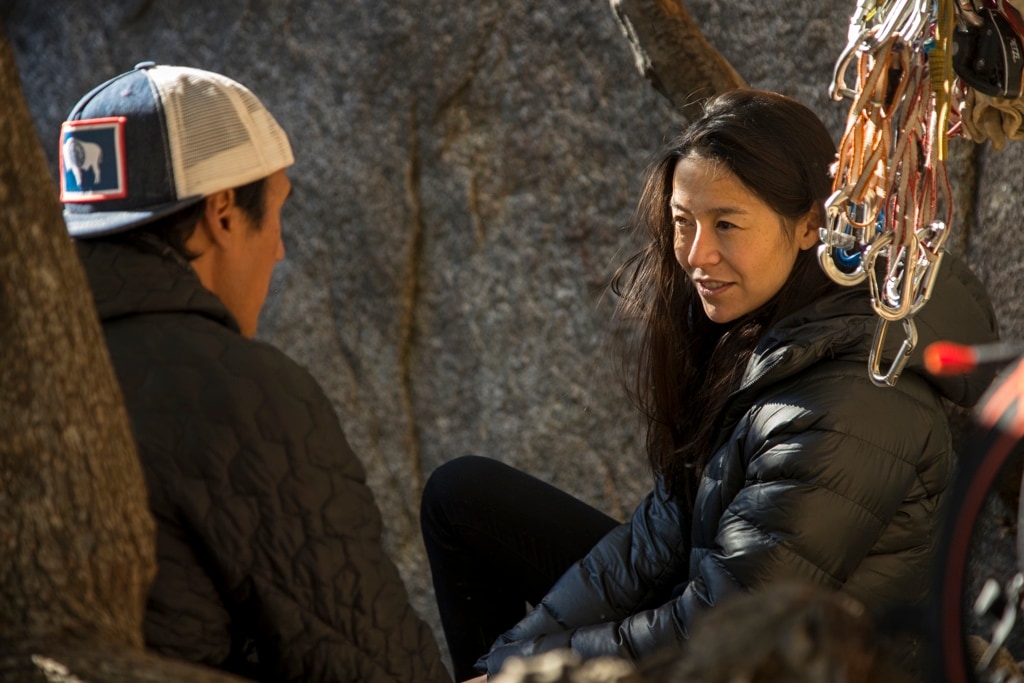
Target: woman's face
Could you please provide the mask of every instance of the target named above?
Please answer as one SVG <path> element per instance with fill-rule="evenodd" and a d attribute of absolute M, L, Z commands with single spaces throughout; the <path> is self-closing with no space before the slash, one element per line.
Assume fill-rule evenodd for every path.
<path fill-rule="evenodd" d="M 674 229 L 674 249 L 677 260 L 693 282 L 708 317 L 716 323 L 728 323 L 762 306 L 778 292 L 788 278 L 800 250 L 810 248 L 818 239 L 817 226 L 812 224 L 813 212 L 798 220 L 791 235 L 786 232 L 784 218 L 750 190 L 725 166 L 714 161 L 688 155 L 679 161 L 674 170 L 670 208 Z"/>

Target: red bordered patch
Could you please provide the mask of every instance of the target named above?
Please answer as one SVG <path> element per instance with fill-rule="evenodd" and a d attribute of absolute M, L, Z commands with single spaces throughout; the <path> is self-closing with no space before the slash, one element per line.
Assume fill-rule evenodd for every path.
<path fill-rule="evenodd" d="M 107 117 L 101 118 L 64 122 L 61 129 L 59 150 L 61 181 L 61 202 L 93 202 L 127 197 L 125 144 L 124 135 L 125 117 Z"/>

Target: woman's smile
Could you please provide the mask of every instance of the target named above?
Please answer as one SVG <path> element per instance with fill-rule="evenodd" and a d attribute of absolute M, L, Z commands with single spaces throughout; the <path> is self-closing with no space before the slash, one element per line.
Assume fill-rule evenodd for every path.
<path fill-rule="evenodd" d="M 703 298 L 709 298 L 724 294 L 732 285 L 728 282 L 706 279 L 693 279 L 694 283 L 697 287 L 699 295 Z"/>
<path fill-rule="evenodd" d="M 787 280 L 800 250 L 809 248 L 817 242 L 818 234 L 810 215 L 795 221 L 788 221 L 742 183 L 732 171 L 718 162 L 692 155 L 679 160 L 674 170 L 670 208 L 674 227 L 674 248 L 677 261 L 692 280 L 708 317 L 716 323 L 728 323 L 759 308 L 775 296 Z"/>

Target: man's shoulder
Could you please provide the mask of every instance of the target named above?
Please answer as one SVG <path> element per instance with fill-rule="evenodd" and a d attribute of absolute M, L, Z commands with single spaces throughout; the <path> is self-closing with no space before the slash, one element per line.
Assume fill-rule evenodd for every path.
<path fill-rule="evenodd" d="M 320 392 L 319 385 L 307 369 L 278 347 L 268 342 L 256 339 L 250 339 L 230 331 L 227 345 L 218 360 L 228 371 L 249 372 L 262 381 L 267 381 L 283 388 L 303 388 Z"/>
<path fill-rule="evenodd" d="M 278 347 L 268 342 L 248 338 L 225 329 L 222 338 L 223 345 L 217 354 L 208 359 L 208 369 L 221 377 L 226 384 L 233 385 L 250 383 L 264 395 L 266 401 L 271 404 L 288 403 L 298 400 L 318 411 L 328 411 L 333 415 L 333 408 L 319 383 L 307 369 Z"/>
<path fill-rule="evenodd" d="M 269 404 L 299 400 L 319 411 L 333 411 L 329 400 L 311 373 L 278 347 L 266 342 L 247 338 L 213 320 L 191 313 L 140 316 L 118 323 L 104 325 L 111 356 L 123 386 L 128 387 L 142 383 L 179 388 L 181 392 L 190 390 L 228 400 L 236 397 L 240 400 L 255 394 Z M 156 381 L 157 377 L 174 378 L 172 383 Z"/>
<path fill-rule="evenodd" d="M 280 454 L 289 458 L 356 460 L 343 455 L 351 452 L 332 402 L 309 372 L 279 348 L 262 341 L 248 339 L 213 322 L 198 320 L 193 316 L 158 316 L 144 325 L 138 321 L 119 330 L 107 330 L 113 359 L 131 417 L 138 424 L 154 425 L 161 434 L 172 422 L 185 431 L 198 433 L 206 430 L 233 435 L 228 441 L 236 448 L 262 448 L 267 443 L 289 444 Z M 362 476 L 360 466 L 353 462 L 354 476 Z"/>

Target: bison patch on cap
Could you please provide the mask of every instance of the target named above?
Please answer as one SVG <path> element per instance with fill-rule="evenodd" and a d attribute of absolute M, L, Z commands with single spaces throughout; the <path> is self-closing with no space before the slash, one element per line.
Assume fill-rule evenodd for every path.
<path fill-rule="evenodd" d="M 90 202 L 122 198 L 127 195 L 124 144 L 124 133 L 125 117 L 110 117 L 66 122 L 62 125 L 60 142 L 61 202 Z"/>

